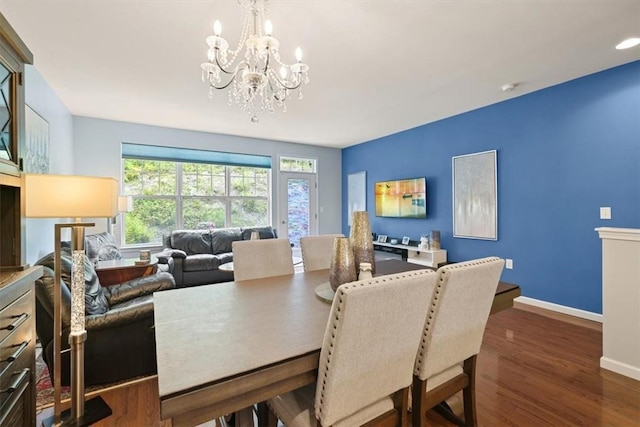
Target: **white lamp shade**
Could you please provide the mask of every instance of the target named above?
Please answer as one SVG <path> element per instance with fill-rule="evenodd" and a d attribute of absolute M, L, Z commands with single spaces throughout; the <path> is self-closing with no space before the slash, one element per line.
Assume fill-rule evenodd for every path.
<path fill-rule="evenodd" d="M 133 211 L 133 198 L 130 196 L 119 196 L 118 199 L 118 212 L 129 212 Z"/>
<path fill-rule="evenodd" d="M 118 200 L 119 188 L 118 181 L 112 178 L 102 177 L 66 175 L 32 174 L 22 174 L 24 197 L 24 216 L 31 218 L 103 218 L 116 216 L 118 210 Z"/>

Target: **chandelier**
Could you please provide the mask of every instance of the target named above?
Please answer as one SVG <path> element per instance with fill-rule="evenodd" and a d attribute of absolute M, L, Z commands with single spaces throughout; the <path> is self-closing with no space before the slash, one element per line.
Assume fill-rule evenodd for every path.
<path fill-rule="evenodd" d="M 256 124 L 259 120 L 258 113 L 265 111 L 273 112 L 276 107 L 286 112 L 286 100 L 296 89 L 298 99 L 303 99 L 301 84 L 309 82 L 308 75 L 309 66 L 301 62 L 302 52 L 299 46 L 295 52 L 297 62 L 289 65 L 281 61 L 278 49 L 280 43 L 272 34 L 273 27 L 270 21 L 265 19 L 267 0 L 237 0 L 246 10 L 243 28 L 237 49 L 229 50 L 229 43 L 221 35 L 222 30 L 220 22 L 216 20 L 214 24 L 214 34 L 207 37 L 206 42 L 209 47 L 207 62 L 202 63 L 202 81 L 209 84 L 209 98 L 213 98 L 215 90 L 228 89 L 228 104 L 231 105 L 235 102 L 243 111 L 251 115 L 251 121 Z M 276 73 L 274 67 L 280 68 Z"/>

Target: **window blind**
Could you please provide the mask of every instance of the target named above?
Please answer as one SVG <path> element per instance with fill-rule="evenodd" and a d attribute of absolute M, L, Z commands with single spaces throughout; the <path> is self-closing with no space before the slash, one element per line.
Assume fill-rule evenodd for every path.
<path fill-rule="evenodd" d="M 171 147 L 129 143 L 122 142 L 122 158 L 129 159 L 157 160 L 164 161 L 176 161 L 188 163 L 195 163 L 216 164 L 232 166 L 254 167 L 263 168 L 271 168 L 271 157 L 267 156 L 204 150 Z"/>

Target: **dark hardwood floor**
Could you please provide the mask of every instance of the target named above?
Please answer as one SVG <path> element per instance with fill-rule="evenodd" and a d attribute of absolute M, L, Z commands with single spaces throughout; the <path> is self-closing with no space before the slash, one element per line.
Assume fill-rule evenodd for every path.
<path fill-rule="evenodd" d="M 503 426 L 538 427 L 548 426 L 627 427 L 640 426 L 640 382 L 599 368 L 603 336 L 599 328 L 581 326 L 518 309 L 509 309 L 490 316 L 485 335 L 482 350 L 478 358 L 477 397 L 478 422 L 480 426 L 496 427 Z M 98 426 L 171 426 L 170 421 L 160 422 L 157 389 L 155 380 L 130 389 L 114 390 L 103 395 L 114 412 L 113 416 L 100 422 Z M 451 426 L 448 422 L 432 411 L 428 416 L 431 426 Z"/>
<path fill-rule="evenodd" d="M 640 382 L 600 368 L 599 361 L 602 354 L 602 333 L 597 329 L 577 325 L 517 309 L 510 309 L 490 316 L 478 361 L 476 382 L 478 421 L 480 426 L 618 426 L 623 427 L 640 426 Z M 445 426 L 451 425 L 434 413 L 429 413 L 430 425 Z"/>

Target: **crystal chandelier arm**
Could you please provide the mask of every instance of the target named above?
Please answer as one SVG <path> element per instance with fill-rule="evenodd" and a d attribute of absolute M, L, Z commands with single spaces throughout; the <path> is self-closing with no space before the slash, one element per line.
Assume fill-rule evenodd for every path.
<path fill-rule="evenodd" d="M 272 77 L 282 88 L 290 90 L 294 90 L 300 87 L 303 81 L 303 76 L 308 66 L 299 62 L 291 66 L 288 68 L 298 67 L 298 71 L 295 72 L 297 84 L 293 86 L 288 86 L 286 82 L 279 77 L 277 73 L 273 72 L 271 74 Z M 263 74 L 266 75 L 269 69 L 270 60 L 271 56 L 269 48 L 266 48 L 267 52 Z M 276 62 L 283 66 L 286 66 L 276 57 Z"/>
<path fill-rule="evenodd" d="M 278 91 L 274 86 L 274 82 L 270 78 L 268 81 L 269 88 L 271 91 L 272 95 L 271 95 L 275 100 L 279 102 L 283 102 L 286 101 L 287 97 L 287 89 L 281 86 Z M 279 93 L 283 94 L 280 97 Z M 277 83 L 280 84 L 280 82 Z"/>
<path fill-rule="evenodd" d="M 226 70 L 223 66 L 219 61 L 219 59 L 218 55 L 219 49 L 215 48 L 214 52 L 214 56 L 215 64 L 222 72 L 229 75 L 233 74 L 234 75 L 237 73 L 238 69 L 234 72 Z"/>
<path fill-rule="evenodd" d="M 247 66 L 241 67 L 239 66 L 236 70 L 236 71 L 232 73 L 228 73 L 228 74 L 232 74 L 231 77 L 228 82 L 221 86 L 217 86 L 214 84 L 210 82 L 210 87 L 212 87 L 215 89 L 220 90 L 225 89 L 231 85 L 231 84 L 235 79 L 237 75 L 240 71 L 245 69 L 249 67 L 245 67 Z"/>
<path fill-rule="evenodd" d="M 302 73 L 300 72 L 296 73 L 298 82 L 297 84 L 293 86 L 289 86 L 274 72 L 272 75 L 273 79 L 277 81 L 277 82 L 282 88 L 290 90 L 294 90 L 300 87 L 302 83 Z"/>

